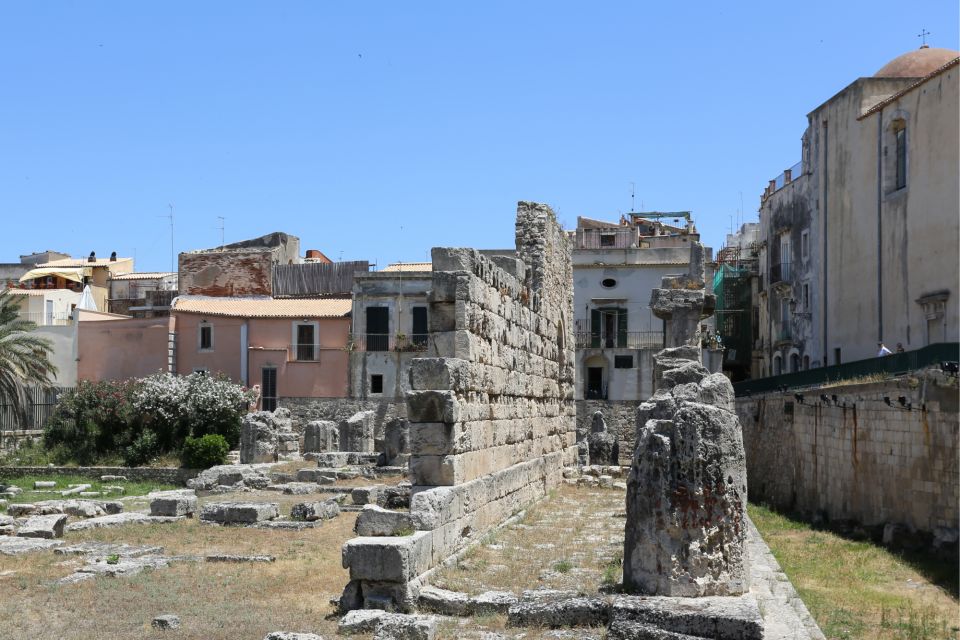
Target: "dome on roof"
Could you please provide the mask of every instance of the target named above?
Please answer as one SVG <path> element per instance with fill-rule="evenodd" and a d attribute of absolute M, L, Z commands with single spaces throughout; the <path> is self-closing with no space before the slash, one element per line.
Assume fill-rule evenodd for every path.
<path fill-rule="evenodd" d="M 902 78 L 923 77 L 959 56 L 960 52 L 942 48 L 933 48 L 925 46 L 919 49 L 900 55 L 882 67 L 873 77 L 888 78 Z"/>

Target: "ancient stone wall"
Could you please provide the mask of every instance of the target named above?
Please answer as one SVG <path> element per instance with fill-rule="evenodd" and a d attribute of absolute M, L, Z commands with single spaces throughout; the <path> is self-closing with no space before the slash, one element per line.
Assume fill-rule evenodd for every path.
<path fill-rule="evenodd" d="M 935 374 L 874 383 L 801 390 L 800 395 L 775 393 L 735 399 L 742 428 L 747 461 L 750 500 L 811 516 L 818 513 L 832 519 L 852 519 L 867 525 L 901 523 L 922 531 L 958 527 L 960 495 L 958 483 L 958 436 L 960 425 L 956 385 Z"/>
<path fill-rule="evenodd" d="M 429 356 L 411 361 L 411 389 L 407 396 L 411 480 L 414 484 L 410 512 L 416 531 L 409 537 L 351 539 L 344 547 L 344 566 L 350 568 L 351 580 L 340 603 L 347 609 L 389 599 L 402 609 L 412 606 L 417 577 L 560 483 L 562 466 L 576 462 L 575 406 L 573 401 L 572 274 L 569 243 L 551 210 L 543 205 L 520 202 L 517 209 L 517 257 L 486 256 L 473 249 L 434 249 L 430 311 Z"/>
<path fill-rule="evenodd" d="M 578 400 L 576 404 L 576 418 L 578 441 L 584 441 L 591 431 L 593 414 L 597 411 L 601 411 L 608 427 L 612 432 L 616 433 L 620 442 L 620 463 L 625 466 L 630 464 L 636 433 L 636 412 L 640 401 Z"/>
<path fill-rule="evenodd" d="M 179 258 L 179 294 L 186 295 L 232 296 L 257 295 L 272 295 L 271 269 L 273 256 L 269 251 L 232 252 L 210 252 L 180 253 Z"/>
<path fill-rule="evenodd" d="M 386 426 L 398 418 L 405 418 L 407 411 L 405 401 L 363 400 L 344 398 L 280 398 L 278 404 L 290 411 L 294 430 L 302 432 L 307 423 L 317 420 L 327 420 L 340 423 L 361 412 L 374 411 L 375 437 L 379 441 L 383 440 Z"/>

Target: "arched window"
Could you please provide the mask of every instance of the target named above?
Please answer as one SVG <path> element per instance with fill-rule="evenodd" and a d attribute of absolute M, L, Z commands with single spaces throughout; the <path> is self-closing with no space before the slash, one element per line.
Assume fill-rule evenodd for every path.
<path fill-rule="evenodd" d="M 907 132 L 905 124 L 903 120 L 897 120 L 894 126 L 895 138 L 895 159 L 896 163 L 895 167 L 896 185 L 897 190 L 905 188 L 907 183 Z"/>
<path fill-rule="evenodd" d="M 803 358 L 803 369 L 805 370 L 809 370 L 810 366 L 810 359 L 809 355 L 805 355 Z"/>

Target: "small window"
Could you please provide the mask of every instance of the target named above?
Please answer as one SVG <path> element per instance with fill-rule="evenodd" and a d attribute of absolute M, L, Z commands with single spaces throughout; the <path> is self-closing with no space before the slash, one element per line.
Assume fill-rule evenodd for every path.
<path fill-rule="evenodd" d="M 617 280 L 612 278 L 606 278 L 601 281 L 601 285 L 605 288 L 614 288 L 617 284 Z"/>
<path fill-rule="evenodd" d="M 907 149 L 906 130 L 904 126 L 896 130 L 896 189 L 902 189 L 906 187 L 907 179 Z"/>
<path fill-rule="evenodd" d="M 370 380 L 370 393 L 375 394 L 379 394 L 383 393 L 383 374 L 372 374 Z"/>
<path fill-rule="evenodd" d="M 809 311 L 810 307 L 809 284 L 805 283 L 803 285 L 803 300 L 804 310 Z"/>
<path fill-rule="evenodd" d="M 199 330 L 199 350 L 213 350 L 213 338 L 212 334 L 213 330 L 213 326 L 205 323 L 200 325 Z"/>
<path fill-rule="evenodd" d="M 619 369 L 628 369 L 633 368 L 633 355 L 625 355 L 623 356 L 615 356 L 614 361 L 614 368 Z"/>
<path fill-rule="evenodd" d="M 600 234 L 600 247 L 614 247 L 616 242 L 616 238 L 615 234 Z"/>
<path fill-rule="evenodd" d="M 809 231 L 804 230 L 801 234 L 801 256 L 804 261 L 808 260 L 809 256 Z"/>

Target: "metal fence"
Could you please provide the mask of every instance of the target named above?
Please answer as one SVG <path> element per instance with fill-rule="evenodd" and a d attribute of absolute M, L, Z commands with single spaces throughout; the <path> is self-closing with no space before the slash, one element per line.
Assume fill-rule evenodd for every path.
<path fill-rule="evenodd" d="M 404 351 L 421 352 L 427 350 L 429 334 L 353 334 L 350 338 L 348 345 L 349 350 L 370 352 L 379 351 Z"/>
<path fill-rule="evenodd" d="M 629 248 L 637 246 L 637 231 L 629 227 L 610 229 L 578 229 L 576 233 L 576 247 L 583 249 L 606 249 Z"/>
<path fill-rule="evenodd" d="M 18 313 L 18 319 L 26 321 L 32 322 L 38 326 L 67 326 L 71 324 L 72 320 L 71 313 L 67 312 L 49 313 L 38 312 L 36 313 Z"/>
<path fill-rule="evenodd" d="M 627 348 L 632 349 L 655 348 L 664 348 L 664 333 L 659 331 L 646 331 L 626 332 L 620 331 L 608 332 L 602 331 L 598 332 L 578 331 L 574 333 L 575 341 L 575 348 L 579 349 L 592 348 Z"/>
<path fill-rule="evenodd" d="M 23 423 L 15 411 L 12 404 L 0 399 L 0 431 L 5 431 L 35 429 L 41 429 L 45 426 L 48 419 L 52 414 L 57 402 L 62 394 L 71 389 L 67 387 L 57 387 L 47 390 L 31 387 L 28 391 L 27 422 Z"/>
<path fill-rule="evenodd" d="M 915 350 L 814 369 L 764 378 L 742 381 L 733 384 L 737 396 L 817 385 L 844 380 L 850 380 L 879 374 L 900 375 L 945 362 L 957 362 L 960 358 L 960 343 L 937 343 Z"/>

